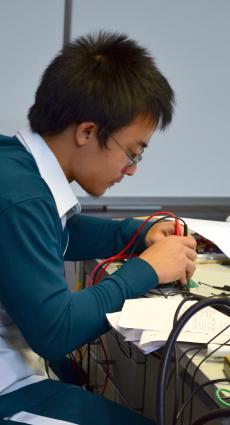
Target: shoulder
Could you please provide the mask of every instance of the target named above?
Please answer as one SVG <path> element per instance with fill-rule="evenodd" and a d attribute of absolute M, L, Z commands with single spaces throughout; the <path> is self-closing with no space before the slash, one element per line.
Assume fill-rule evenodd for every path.
<path fill-rule="evenodd" d="M 37 166 L 32 156 L 21 144 L 16 137 L 9 137 L 0 135 L 0 212 L 9 207 L 10 206 L 25 202 L 30 202 L 36 199 L 42 199 L 52 205 L 56 208 L 55 202 L 48 186 L 40 174 Z"/>

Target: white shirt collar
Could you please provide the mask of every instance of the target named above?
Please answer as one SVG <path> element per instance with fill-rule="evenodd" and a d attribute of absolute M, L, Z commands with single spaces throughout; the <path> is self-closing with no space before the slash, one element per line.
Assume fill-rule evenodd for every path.
<path fill-rule="evenodd" d="M 80 213 L 81 209 L 80 204 L 73 191 L 57 159 L 44 140 L 38 133 L 32 132 L 29 126 L 17 132 L 16 137 L 33 156 L 42 177 L 50 188 L 56 204 L 58 212 L 64 227 L 66 220 L 66 213 L 68 218 L 74 214 Z"/>

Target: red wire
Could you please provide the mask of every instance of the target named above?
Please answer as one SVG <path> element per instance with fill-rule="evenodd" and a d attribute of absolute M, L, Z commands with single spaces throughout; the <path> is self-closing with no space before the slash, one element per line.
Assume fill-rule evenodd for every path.
<path fill-rule="evenodd" d="M 101 279 L 101 278 L 106 270 L 110 264 L 114 262 L 114 259 L 108 259 L 108 262 L 104 265 L 106 266 L 102 267 L 97 276 L 95 280 L 94 278 L 94 284 L 97 284 Z M 117 257 L 116 261 L 119 260 L 127 259 L 128 257 L 128 255 L 122 255 L 118 257 Z"/>
<path fill-rule="evenodd" d="M 140 226 L 128 244 L 117 254 L 113 256 L 101 261 L 92 271 L 89 278 L 88 287 L 99 282 L 103 274 L 107 268 L 112 262 L 123 259 L 127 259 L 128 255 L 124 253 L 130 248 L 130 247 L 134 242 L 146 223 L 152 218 L 156 216 L 162 215 L 166 215 L 170 217 L 175 218 L 175 234 L 179 236 L 181 235 L 180 223 L 178 218 L 174 213 L 168 212 L 157 212 L 149 216 Z M 101 393 L 102 396 L 105 391 L 108 382 L 109 374 L 109 365 L 108 356 L 103 343 L 101 337 L 99 337 L 100 344 L 104 354 L 106 366 L 106 374 Z M 102 267 L 98 274 L 97 278 L 93 284 L 95 274 L 100 267 Z"/>
<path fill-rule="evenodd" d="M 175 235 L 180 236 L 181 236 L 181 230 L 180 223 L 178 218 L 176 218 L 175 221 Z"/>
<path fill-rule="evenodd" d="M 103 266 L 104 264 L 113 262 L 122 258 L 123 254 L 127 251 L 136 239 L 147 222 L 152 218 L 161 215 L 166 215 L 170 217 L 175 218 L 176 229 L 175 234 L 179 236 L 180 234 L 181 236 L 180 226 L 178 217 L 174 214 L 170 212 L 166 211 L 167 212 L 157 212 L 151 215 L 141 224 L 136 232 L 127 245 L 119 252 L 115 255 L 104 260 L 103 260 L 98 264 L 96 266 L 92 271 L 89 278 L 88 285 L 86 286 L 90 286 L 93 284 L 94 276 L 99 268 Z M 127 254 L 126 257 L 127 259 Z M 107 265 L 106 268 L 108 267 Z M 101 277 L 101 272 L 100 275 Z M 98 283 L 98 278 L 97 281 Z"/>
<path fill-rule="evenodd" d="M 103 395 L 105 391 L 108 381 L 109 375 L 109 363 L 108 356 L 106 351 L 101 337 L 99 337 L 99 339 L 103 353 L 104 353 L 106 367 L 106 371 L 105 372 L 106 376 L 103 384 L 102 390 L 100 394 Z"/>

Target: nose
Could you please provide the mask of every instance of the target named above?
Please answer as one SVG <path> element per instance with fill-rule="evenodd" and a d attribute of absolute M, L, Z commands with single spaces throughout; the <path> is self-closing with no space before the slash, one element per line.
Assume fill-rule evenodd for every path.
<path fill-rule="evenodd" d="M 137 164 L 134 164 L 130 166 L 123 169 L 122 172 L 124 174 L 129 176 L 133 176 L 136 172 L 137 168 Z"/>

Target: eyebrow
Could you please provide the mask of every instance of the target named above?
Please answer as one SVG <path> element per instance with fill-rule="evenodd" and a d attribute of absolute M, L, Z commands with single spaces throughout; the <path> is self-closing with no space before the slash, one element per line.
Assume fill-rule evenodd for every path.
<path fill-rule="evenodd" d="M 139 145 L 144 148 L 144 149 L 148 147 L 148 144 L 146 142 L 142 141 L 138 141 L 138 145 Z"/>

